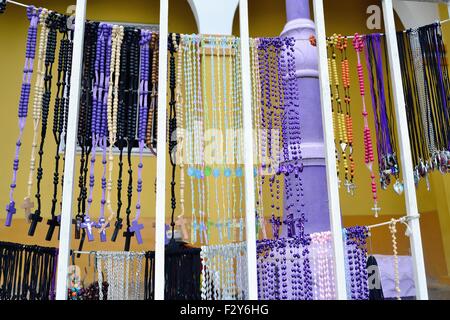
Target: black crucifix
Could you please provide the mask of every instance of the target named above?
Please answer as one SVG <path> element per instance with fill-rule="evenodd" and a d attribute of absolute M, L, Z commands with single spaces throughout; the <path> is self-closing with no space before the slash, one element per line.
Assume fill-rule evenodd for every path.
<path fill-rule="evenodd" d="M 123 226 L 123 220 L 122 218 L 118 218 L 115 223 L 115 227 L 111 238 L 111 241 L 115 242 L 119 233 Z"/>
<path fill-rule="evenodd" d="M 48 224 L 49 228 L 46 235 L 46 241 L 51 241 L 54 233 L 55 229 L 60 226 L 60 216 L 53 216 L 52 218 L 47 221 L 47 226 Z"/>
<path fill-rule="evenodd" d="M 129 229 L 131 228 L 127 228 L 127 231 L 124 232 L 123 235 L 125 238 L 125 247 L 124 251 L 130 251 L 131 239 L 134 235 L 134 232 Z"/>
<path fill-rule="evenodd" d="M 36 229 L 38 223 L 42 222 L 43 218 L 41 217 L 40 212 L 39 210 L 36 210 L 35 213 L 30 215 L 30 220 L 31 222 L 28 233 L 29 236 L 34 236 Z"/>

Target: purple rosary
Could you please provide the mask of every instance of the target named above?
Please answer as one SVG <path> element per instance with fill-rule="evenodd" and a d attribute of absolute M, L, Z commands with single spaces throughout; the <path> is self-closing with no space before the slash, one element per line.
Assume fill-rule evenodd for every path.
<path fill-rule="evenodd" d="M 368 279 L 368 273 L 366 268 L 367 256 L 367 244 L 366 240 L 369 234 L 369 231 L 367 227 L 356 226 L 344 230 L 345 238 L 345 246 L 347 261 L 347 268 L 349 276 L 349 297 L 353 300 L 368 300 L 369 296 Z"/>
<path fill-rule="evenodd" d="M 88 204 L 83 222 L 80 226 L 86 230 L 87 237 L 90 242 L 94 240 L 93 229 L 96 225 L 94 221 L 92 221 L 89 215 L 93 200 L 93 191 L 95 184 L 95 177 L 94 173 L 96 158 L 96 150 L 100 142 L 100 147 L 102 147 L 101 137 L 106 137 L 106 121 L 102 117 L 106 116 L 106 107 L 103 111 L 103 91 L 105 72 L 105 55 L 107 48 L 107 41 L 109 38 L 108 30 L 110 30 L 106 24 L 100 24 L 98 31 L 97 46 L 95 64 L 95 79 L 93 87 L 93 95 L 92 118 L 91 124 L 92 136 L 92 153 L 90 169 L 89 190 Z M 104 209 L 104 204 L 101 205 Z"/>
<path fill-rule="evenodd" d="M 149 89 L 148 91 L 149 81 L 149 62 L 150 55 L 149 46 L 151 38 L 151 32 L 148 30 L 142 30 L 140 44 L 141 48 L 140 55 L 141 60 L 140 65 L 140 78 L 139 101 L 138 137 L 139 149 L 138 182 L 137 180 L 137 195 L 136 214 L 129 231 L 134 232 L 138 245 L 143 243 L 141 232 L 143 228 L 143 224 L 139 224 L 139 220 L 141 211 L 141 200 L 142 186 L 143 152 L 145 145 L 146 134 L 147 130 L 148 103 Z"/>
<path fill-rule="evenodd" d="M 19 136 L 17 141 L 14 161 L 13 166 L 13 175 L 10 187 L 10 202 L 6 208 L 7 214 L 5 226 L 10 227 L 12 223 L 12 218 L 16 211 L 14 197 L 14 191 L 16 187 L 17 175 L 19 168 L 19 160 L 20 150 L 22 143 L 21 141 L 26 123 L 31 87 L 31 80 L 33 72 L 37 38 L 37 26 L 38 26 L 40 10 L 30 5 L 27 9 L 27 16 L 30 21 L 28 32 L 26 48 L 26 56 L 23 74 L 23 79 L 19 104 L 18 114 L 19 120 Z"/>
<path fill-rule="evenodd" d="M 106 192 L 107 183 L 106 179 L 107 163 L 107 135 L 108 137 L 107 126 L 108 118 L 107 111 L 108 95 L 110 76 L 110 70 L 112 46 L 112 25 L 101 23 L 99 27 L 103 32 L 102 46 L 102 50 L 106 48 L 104 52 L 106 56 L 100 57 L 100 85 L 97 93 L 98 95 L 98 103 L 100 106 L 100 118 L 101 116 L 100 125 L 100 129 L 98 132 L 99 140 L 99 144 L 102 150 L 102 158 L 103 172 L 101 182 L 102 180 L 102 194 L 100 214 L 99 220 L 95 226 L 96 228 L 100 229 L 100 239 L 102 243 L 107 241 L 105 228 L 109 227 L 110 223 L 106 223 L 105 216 Z"/>

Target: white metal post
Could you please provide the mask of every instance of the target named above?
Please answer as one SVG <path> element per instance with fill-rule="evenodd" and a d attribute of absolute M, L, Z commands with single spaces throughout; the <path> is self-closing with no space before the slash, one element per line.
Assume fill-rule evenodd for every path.
<path fill-rule="evenodd" d="M 156 209 L 155 213 L 156 217 L 155 254 L 155 300 L 164 300 L 165 255 L 165 224 L 166 198 L 165 194 L 166 182 L 166 154 L 167 150 L 166 145 L 166 120 L 167 112 L 166 108 L 167 100 L 167 67 L 168 57 L 167 53 L 168 39 L 168 0 L 160 0 L 160 20 L 159 43 L 159 69 L 158 92 L 157 143 L 157 175 L 156 198 Z"/>
<path fill-rule="evenodd" d="M 67 300 L 67 272 L 69 263 L 71 246 L 71 235 L 72 209 L 74 190 L 74 183 L 76 152 L 77 142 L 78 120 L 82 73 L 83 57 L 85 22 L 87 0 L 77 0 L 76 4 L 74 38 L 73 49 L 72 70 L 70 82 L 71 86 L 68 118 L 65 156 L 64 179 L 62 198 L 62 208 L 60 226 L 60 236 L 57 275 L 56 300 Z"/>
<path fill-rule="evenodd" d="M 319 53 L 319 75 L 321 94 L 322 119 L 324 134 L 327 181 L 330 221 L 332 235 L 333 239 L 334 260 L 337 300 L 347 300 L 346 278 L 344 252 L 341 215 L 338 183 L 336 166 L 334 136 L 332 118 L 331 94 L 330 90 L 327 57 L 326 33 L 324 13 L 323 0 L 313 0 L 314 12 L 314 17 L 316 26 L 317 38 L 317 45 Z"/>
<path fill-rule="evenodd" d="M 413 165 L 410 144 L 404 94 L 402 83 L 402 78 L 399 57 L 393 7 L 392 0 L 382 0 L 387 47 L 389 59 L 391 81 L 393 85 L 393 95 L 397 119 L 397 129 L 399 141 L 401 163 L 403 170 L 403 176 L 405 188 L 405 199 L 407 212 L 407 216 L 418 217 L 418 210 L 413 172 Z M 422 245 L 419 219 L 410 219 L 409 224 L 411 229 L 410 242 L 412 256 L 414 263 L 415 286 L 417 299 L 424 300 L 428 300 L 428 295 Z"/>
<path fill-rule="evenodd" d="M 246 219 L 247 262 L 248 274 L 248 300 L 258 300 L 257 264 L 256 247 L 256 229 L 255 206 L 255 193 L 253 148 L 249 147 L 244 148 L 245 178 L 245 197 Z M 252 110 L 250 60 L 250 45 L 248 15 L 248 4 L 247 0 L 240 0 L 239 7 L 240 30 L 241 44 L 242 90 L 242 100 L 244 139 L 244 146 L 253 146 Z"/>

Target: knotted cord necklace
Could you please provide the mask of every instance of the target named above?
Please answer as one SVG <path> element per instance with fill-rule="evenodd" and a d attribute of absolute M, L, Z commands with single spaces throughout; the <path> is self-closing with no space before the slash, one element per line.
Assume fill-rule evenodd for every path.
<path fill-rule="evenodd" d="M 428 131 L 430 138 L 431 147 L 434 145 L 437 150 L 430 150 L 430 159 L 428 162 L 427 169 L 435 168 L 439 169 L 442 173 L 447 173 L 450 167 L 450 136 L 448 90 L 450 86 L 445 48 L 442 38 L 442 32 L 440 24 L 436 23 L 431 25 L 422 27 L 418 29 L 420 42 L 422 51 L 423 64 L 426 76 L 426 91 L 429 97 L 432 118 L 426 121 L 432 124 L 427 123 Z M 429 184 L 428 175 L 426 177 L 427 185 Z"/>
<path fill-rule="evenodd" d="M 56 146 L 55 155 L 55 162 L 53 178 L 53 194 L 51 210 L 51 218 L 46 222 L 49 227 L 46 236 L 46 241 L 51 241 L 55 228 L 60 226 L 60 217 L 56 215 L 56 209 L 58 202 L 59 169 L 60 152 L 61 140 L 63 136 L 65 117 L 65 104 L 66 80 L 68 69 L 68 64 L 72 61 L 68 62 L 69 48 L 68 41 L 67 19 L 61 15 L 59 23 L 59 30 L 62 35 L 60 42 L 60 46 L 58 60 L 57 91 L 55 96 L 53 122 L 53 127 L 52 131 Z"/>
<path fill-rule="evenodd" d="M 10 201 L 6 208 L 7 214 L 5 226 L 9 227 L 12 223 L 12 218 L 16 211 L 14 197 L 14 192 L 16 188 L 17 176 L 19 165 L 19 158 L 22 138 L 28 113 L 28 107 L 31 88 L 31 80 L 33 72 L 37 38 L 37 24 L 38 26 L 40 11 L 33 6 L 29 6 L 27 9 L 27 17 L 30 22 L 27 38 L 25 60 L 22 85 L 18 111 L 19 125 L 19 136 L 16 143 L 15 157 L 13 163 L 13 175 L 10 187 L 10 193 L 9 195 Z"/>
<path fill-rule="evenodd" d="M 362 98 L 363 109 L 364 125 L 364 135 L 365 157 L 365 163 L 369 170 L 371 174 L 371 182 L 374 206 L 371 210 L 375 212 L 375 217 L 378 217 L 379 211 L 382 209 L 378 207 L 377 187 L 373 168 L 374 156 L 372 143 L 371 132 L 368 123 L 368 113 L 366 108 L 365 99 L 364 74 L 363 67 L 361 63 L 361 53 L 364 49 L 364 43 L 362 39 L 359 34 L 355 34 L 353 41 L 353 45 L 356 51 L 358 59 L 358 76 L 360 88 L 360 94 Z"/>
<path fill-rule="evenodd" d="M 38 143 L 39 126 L 42 115 L 42 102 L 44 91 L 45 63 L 46 50 L 49 31 L 46 24 L 46 20 L 48 16 L 48 12 L 47 9 L 42 9 L 39 19 L 39 24 L 41 28 L 40 34 L 38 56 L 37 75 L 35 85 L 35 93 L 33 107 L 33 135 L 30 162 L 30 169 L 27 187 L 27 194 L 21 207 L 25 212 L 25 216 L 28 222 L 29 222 L 31 211 L 34 208 L 34 204 L 31 200 L 31 196 L 33 185 L 33 181 L 36 165 L 36 158 L 35 156 Z"/>
<path fill-rule="evenodd" d="M 174 221 L 176 206 L 176 201 L 175 188 L 176 184 L 175 180 L 176 170 L 176 161 L 178 160 L 176 156 L 177 140 L 173 136 L 177 130 L 177 124 L 176 95 L 175 91 L 177 82 L 176 75 L 175 54 L 178 50 L 180 37 L 178 34 L 172 33 L 169 36 L 169 51 L 170 55 L 169 62 L 169 76 L 170 98 L 169 105 L 170 109 L 169 114 L 169 134 L 167 135 L 169 148 L 169 156 L 172 168 L 171 175 L 171 218 L 172 240 L 174 239 L 175 231 L 175 219 Z"/>
<path fill-rule="evenodd" d="M 120 215 L 123 204 L 122 200 L 123 174 L 123 151 L 126 145 L 127 127 L 127 110 L 126 103 L 128 100 L 128 96 L 130 93 L 128 90 L 127 83 L 129 76 L 129 67 L 128 63 L 131 39 L 133 28 L 126 27 L 124 30 L 123 44 L 121 50 L 119 88 L 118 96 L 119 102 L 118 108 L 117 137 L 117 143 L 119 150 L 119 170 L 117 184 L 117 212 L 115 226 L 111 239 L 111 241 L 115 242 L 119 233 L 123 226 L 123 220 Z"/>
<path fill-rule="evenodd" d="M 380 177 L 381 188 L 386 190 L 389 185 L 391 180 L 390 175 L 394 176 L 398 175 L 398 166 L 393 146 L 393 140 L 391 136 L 392 128 L 392 123 L 389 123 L 389 118 L 388 114 L 392 114 L 392 105 L 388 105 L 386 101 L 384 79 L 381 42 L 381 34 L 365 35 L 365 52 L 370 84 L 371 93 L 377 139 L 378 160 Z"/>
<path fill-rule="evenodd" d="M 80 109 L 78 135 L 78 143 L 81 147 L 79 179 L 78 185 L 80 189 L 78 199 L 78 212 L 73 222 L 75 225 L 75 239 L 81 239 L 78 249 L 80 251 L 82 250 L 86 234 L 85 228 L 81 232 L 81 224 L 84 222 L 86 209 L 87 191 L 87 182 L 89 159 L 92 148 L 91 139 L 92 141 L 92 132 L 91 127 L 93 107 L 93 97 L 92 92 L 95 75 L 95 70 L 96 48 L 98 29 L 99 24 L 95 22 L 86 22 L 86 31 L 84 45 L 84 57 L 82 87 L 82 97 L 80 103 Z"/>
<path fill-rule="evenodd" d="M 409 76 L 402 77 L 405 94 L 405 106 L 408 120 L 409 134 L 411 145 L 414 170 L 415 183 L 418 184 L 420 179 L 418 171 L 418 167 L 420 159 L 424 159 L 428 156 L 427 145 L 422 141 L 425 141 L 421 118 L 419 114 L 420 112 L 418 92 L 416 89 L 416 80 L 414 76 L 411 76 L 414 71 L 414 66 L 412 52 L 409 40 L 407 33 L 400 32 L 402 33 L 397 33 L 400 61 L 402 73 Z M 418 139 L 419 136 L 424 138 Z"/>
<path fill-rule="evenodd" d="M 131 237 L 134 237 L 134 232 L 130 229 L 131 225 L 130 217 L 131 213 L 133 182 L 133 173 L 131 157 L 133 146 L 136 136 L 137 108 L 138 100 L 139 78 L 139 54 L 140 29 L 134 29 L 131 35 L 131 39 L 129 57 L 129 73 L 128 86 L 129 93 L 128 98 L 127 121 L 127 136 L 126 136 L 128 156 L 128 172 L 129 176 L 128 181 L 127 196 L 128 202 L 126 210 L 126 216 L 127 230 L 122 234 L 125 238 L 125 252 L 130 250 Z"/>
<path fill-rule="evenodd" d="M 37 190 L 35 196 L 37 200 L 37 209 L 34 214 L 30 215 L 31 223 L 28 232 L 28 236 L 34 236 L 35 231 L 38 223 L 42 222 L 43 218 L 41 216 L 42 211 L 41 208 L 41 183 L 43 176 L 43 160 L 45 140 L 47 131 L 47 124 L 51 99 L 52 77 L 53 64 L 55 59 L 55 53 L 57 42 L 58 15 L 54 12 L 50 12 L 46 22 L 49 30 L 48 38 L 47 42 L 45 63 L 44 92 L 42 100 L 42 111 L 41 134 L 40 144 L 38 153 L 39 157 L 39 165 L 37 171 Z"/>

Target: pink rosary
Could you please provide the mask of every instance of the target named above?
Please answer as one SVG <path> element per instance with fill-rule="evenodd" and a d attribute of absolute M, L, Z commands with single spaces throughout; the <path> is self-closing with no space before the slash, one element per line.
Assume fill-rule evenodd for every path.
<path fill-rule="evenodd" d="M 368 113 L 366 109 L 365 98 L 365 91 L 364 80 L 363 67 L 361 63 L 361 53 L 364 47 L 364 43 L 362 39 L 359 34 L 355 34 L 353 42 L 353 45 L 356 51 L 358 59 L 358 75 L 360 87 L 360 94 L 362 98 L 363 107 L 364 127 L 364 136 L 365 158 L 365 163 L 369 170 L 371 174 L 371 179 L 372 191 L 374 203 L 374 207 L 371 210 L 375 212 L 375 217 L 378 217 L 379 211 L 382 209 L 378 207 L 377 185 L 376 184 L 375 175 L 373 171 L 374 154 L 371 136 L 371 131 L 368 125 Z"/>

